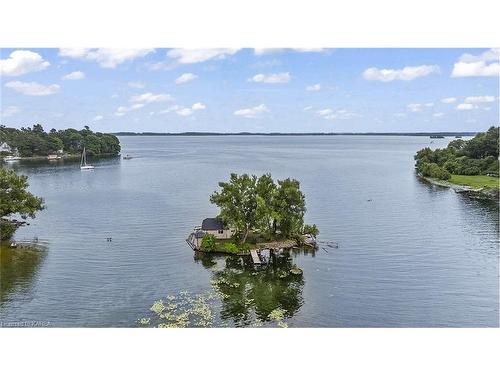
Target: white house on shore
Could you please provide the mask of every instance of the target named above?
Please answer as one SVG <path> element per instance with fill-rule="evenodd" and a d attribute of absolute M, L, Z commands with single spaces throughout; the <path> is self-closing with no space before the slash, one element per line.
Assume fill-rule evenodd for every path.
<path fill-rule="evenodd" d="M 10 153 L 12 152 L 12 148 L 5 142 L 4 142 L 0 144 L 0 152 L 6 153 Z"/>
<path fill-rule="evenodd" d="M 219 239 L 229 239 L 233 234 L 232 228 L 225 226 L 222 220 L 218 218 L 206 218 L 202 221 L 202 225 L 194 228 L 194 232 L 189 236 L 188 242 L 191 242 L 196 248 L 200 248 L 202 239 L 206 234 L 210 234 Z"/>

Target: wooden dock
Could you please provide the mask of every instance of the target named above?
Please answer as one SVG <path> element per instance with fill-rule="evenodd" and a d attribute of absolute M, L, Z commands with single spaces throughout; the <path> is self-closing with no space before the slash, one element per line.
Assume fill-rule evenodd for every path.
<path fill-rule="evenodd" d="M 259 255 L 256 249 L 251 249 L 250 252 L 252 259 L 252 260 L 255 265 L 259 265 L 261 264 L 261 260 Z"/>

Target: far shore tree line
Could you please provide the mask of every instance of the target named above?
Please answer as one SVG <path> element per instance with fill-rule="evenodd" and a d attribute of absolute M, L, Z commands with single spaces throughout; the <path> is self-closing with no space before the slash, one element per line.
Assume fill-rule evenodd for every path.
<path fill-rule="evenodd" d="M 449 180 L 452 175 L 487 175 L 499 177 L 499 127 L 492 127 L 487 131 L 482 133 L 478 133 L 475 137 L 469 140 L 456 139 L 450 142 L 446 148 L 433 150 L 427 147 L 418 151 L 415 156 L 416 163 L 415 168 L 418 173 L 425 177 L 435 178 L 441 180 Z"/>
<path fill-rule="evenodd" d="M 219 182 L 220 191 L 213 192 L 209 200 L 220 208 L 219 218 L 234 229 L 236 242 L 244 244 L 251 235 L 258 234 L 259 238 L 267 240 L 295 238 L 306 233 L 316 236 L 319 232 L 316 225 L 304 225 L 304 215 L 306 211 L 305 197 L 300 188 L 300 184 L 297 180 L 289 178 L 275 182 L 269 173 L 258 177 L 254 175 L 232 173 L 228 182 Z"/>
<path fill-rule="evenodd" d="M 88 155 L 92 156 L 103 155 L 109 155 L 114 156 L 119 154 L 121 149 L 119 140 L 115 135 L 97 132 L 93 132 L 87 125 L 81 131 L 71 128 L 63 130 L 52 129 L 47 133 L 41 124 L 37 124 L 32 127 L 23 127 L 19 129 L 6 127 L 0 124 L 0 144 L 5 142 L 13 149 L 17 150 L 18 154 L 22 157 L 45 156 L 58 153 L 61 149 L 65 154 L 80 154 L 85 146 Z"/>

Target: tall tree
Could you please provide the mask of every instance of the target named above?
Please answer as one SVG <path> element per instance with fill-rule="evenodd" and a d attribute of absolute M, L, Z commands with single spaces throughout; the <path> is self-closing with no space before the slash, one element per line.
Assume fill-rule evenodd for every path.
<path fill-rule="evenodd" d="M 274 208 L 277 218 L 277 228 L 285 238 L 300 233 L 304 224 L 303 218 L 306 210 L 305 203 L 305 196 L 300 190 L 300 183 L 294 179 L 288 178 L 284 180 L 278 180 L 278 185 L 276 195 Z"/>
<path fill-rule="evenodd" d="M 276 193 L 276 185 L 270 174 L 264 174 L 257 180 L 256 187 L 257 218 L 256 227 L 263 235 L 270 236 L 273 232 L 274 224 L 277 218 L 274 208 Z"/>
<path fill-rule="evenodd" d="M 220 218 L 234 227 L 238 234 L 242 235 L 242 242 L 246 242 L 250 229 L 254 227 L 257 220 L 257 213 L 256 188 L 255 190 L 257 180 L 256 176 L 249 176 L 247 173 L 240 176 L 232 172 L 229 182 L 219 182 L 219 186 L 223 189 L 219 192 L 214 192 L 210 198 L 211 203 L 215 204 L 221 209 Z"/>

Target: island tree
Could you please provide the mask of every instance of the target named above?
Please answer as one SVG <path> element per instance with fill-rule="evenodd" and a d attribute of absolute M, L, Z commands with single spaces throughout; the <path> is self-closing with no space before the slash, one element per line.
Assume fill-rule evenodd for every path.
<path fill-rule="evenodd" d="M 27 190 L 28 186 L 27 176 L 15 174 L 16 171 L 0 168 L 0 232 L 1 240 L 10 239 L 15 231 L 22 223 L 11 218 L 16 215 L 23 219 L 34 218 L 37 211 L 44 209 L 43 199 L 34 195 Z"/>
<path fill-rule="evenodd" d="M 219 182 L 221 190 L 213 193 L 210 198 L 211 203 L 216 204 L 220 209 L 219 217 L 233 228 L 242 243 L 246 241 L 250 232 L 254 231 L 268 239 L 280 237 L 285 238 L 291 238 L 304 233 L 306 227 L 310 233 L 311 226 L 304 226 L 304 215 L 306 211 L 305 197 L 300 188 L 300 184 L 297 180 L 288 178 L 283 180 L 278 180 L 276 184 L 270 174 L 265 174 L 258 178 L 254 175 L 243 174 L 239 176 L 232 172 L 229 182 Z M 319 233 L 314 225 L 314 234 Z"/>
<path fill-rule="evenodd" d="M 222 188 L 221 192 L 214 192 L 209 200 L 221 208 L 220 216 L 223 220 L 233 226 L 237 232 L 243 235 L 242 242 L 245 242 L 250 229 L 254 228 L 257 220 L 257 210 L 256 183 L 257 179 L 256 176 L 249 176 L 247 173 L 240 176 L 232 172 L 229 182 L 219 182 L 219 186 Z"/>

